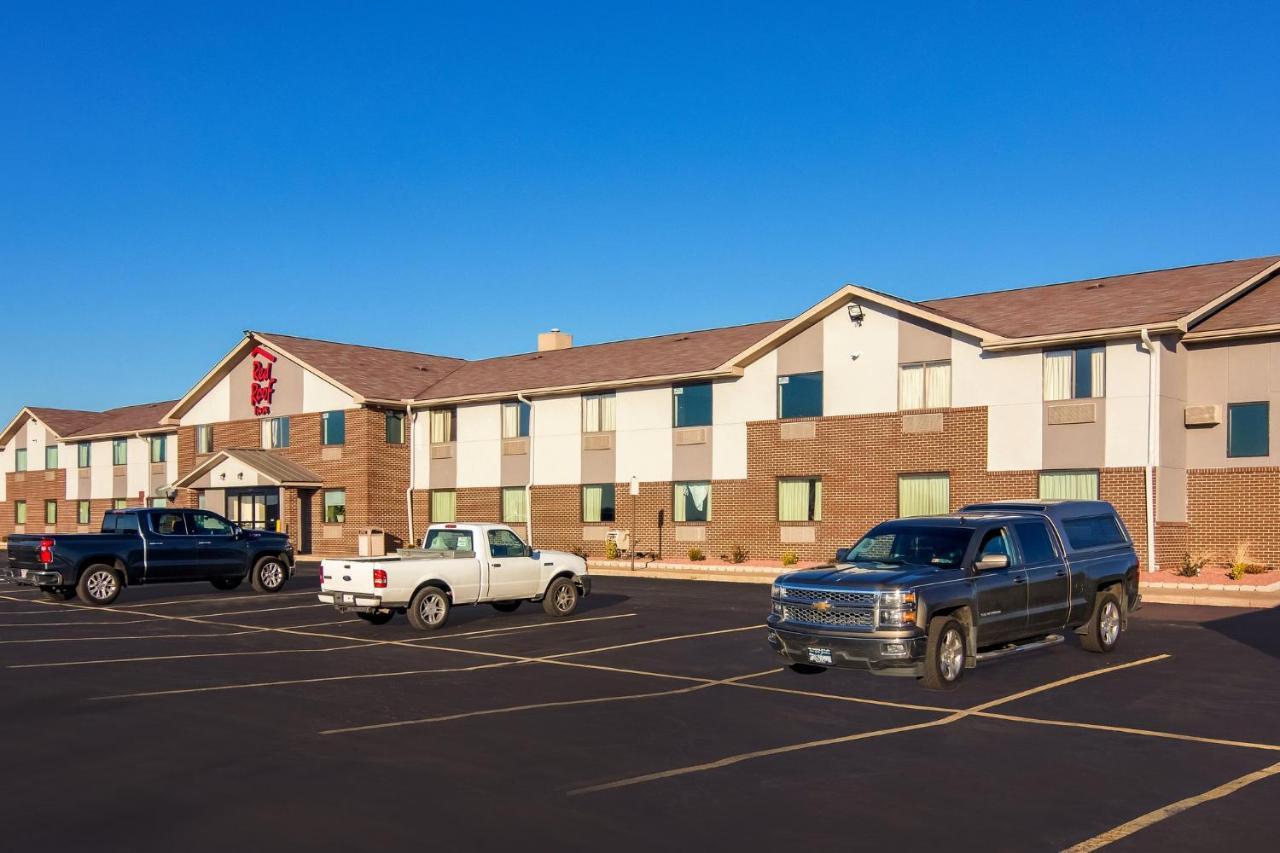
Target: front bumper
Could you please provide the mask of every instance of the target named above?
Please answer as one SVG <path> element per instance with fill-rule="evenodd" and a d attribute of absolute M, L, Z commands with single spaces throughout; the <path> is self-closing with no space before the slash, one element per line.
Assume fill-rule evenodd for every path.
<path fill-rule="evenodd" d="M 585 574 L 577 575 L 575 579 L 580 588 L 580 595 L 584 597 L 590 595 L 592 586 L 592 579 L 590 575 Z"/>
<path fill-rule="evenodd" d="M 772 618 L 769 625 L 768 642 L 778 654 L 794 663 L 814 665 L 809 649 L 828 650 L 831 656 L 831 663 L 816 664 L 834 668 L 858 669 L 884 675 L 921 676 L 928 638 L 921 636 L 853 636 L 829 633 L 817 633 L 775 622 Z"/>
<path fill-rule="evenodd" d="M 60 586 L 64 583 L 61 574 L 55 571 L 21 570 L 6 570 L 0 571 L 0 577 L 18 584 L 34 586 Z"/>

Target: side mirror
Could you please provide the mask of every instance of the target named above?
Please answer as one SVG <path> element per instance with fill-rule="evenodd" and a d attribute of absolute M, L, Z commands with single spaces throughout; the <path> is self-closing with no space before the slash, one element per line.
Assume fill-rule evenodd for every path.
<path fill-rule="evenodd" d="M 244 534 L 244 529 L 238 524 L 233 523 L 232 527 L 233 535 L 236 539 L 242 538 Z"/>
<path fill-rule="evenodd" d="M 527 556 L 533 559 L 540 559 L 540 552 L 531 547 L 526 548 Z"/>
<path fill-rule="evenodd" d="M 835 557 L 835 562 L 840 563 L 847 562 L 848 556 L 852 549 L 850 548 L 840 548 L 836 550 Z"/>
<path fill-rule="evenodd" d="M 993 554 L 985 557 L 979 560 L 975 563 L 975 569 L 979 571 L 984 571 L 1007 568 L 1009 565 L 1009 559 L 1007 555 L 1001 554 Z"/>

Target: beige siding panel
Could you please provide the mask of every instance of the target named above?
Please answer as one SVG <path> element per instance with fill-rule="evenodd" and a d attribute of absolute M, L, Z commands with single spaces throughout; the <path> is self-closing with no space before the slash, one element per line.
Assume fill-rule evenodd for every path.
<path fill-rule="evenodd" d="M 950 331 L 942 327 L 906 316 L 901 314 L 898 332 L 898 359 L 900 364 L 917 362 L 951 360 L 951 336 Z"/>
<path fill-rule="evenodd" d="M 708 442 L 700 444 L 674 445 L 673 450 L 673 458 L 672 479 L 676 481 L 711 480 L 713 471 L 713 457 L 712 444 Z"/>
<path fill-rule="evenodd" d="M 1092 401 L 1096 406 L 1096 421 L 1089 423 L 1059 424 L 1053 425 L 1044 420 L 1042 443 L 1043 449 L 1043 469 L 1100 468 L 1105 467 L 1107 408 L 1108 401 L 1102 397 Z"/>
<path fill-rule="evenodd" d="M 823 326 L 820 322 L 815 324 L 777 348 L 777 365 L 778 375 L 787 375 L 822 371 L 824 363 Z"/>
<path fill-rule="evenodd" d="M 500 469 L 500 486 L 523 486 L 529 483 L 530 463 L 528 454 L 504 454 L 501 458 Z"/>

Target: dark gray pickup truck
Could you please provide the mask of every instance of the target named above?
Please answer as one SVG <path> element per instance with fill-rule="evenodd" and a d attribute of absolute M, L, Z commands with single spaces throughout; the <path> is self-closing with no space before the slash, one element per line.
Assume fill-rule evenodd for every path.
<path fill-rule="evenodd" d="M 65 600 L 77 595 L 88 605 L 107 605 L 114 601 L 124 586 L 154 583 L 208 581 L 221 590 L 235 589 L 247 576 L 256 592 L 278 592 L 292 573 L 295 554 L 286 535 L 274 532 L 247 530 L 210 511 L 170 508 L 110 510 L 105 515 L 100 533 L 77 534 L 13 535 L 8 538 L 8 574 L 14 582 L 40 587 L 50 599 Z"/>
<path fill-rule="evenodd" d="M 1086 650 L 1105 653 L 1115 649 L 1132 610 L 1139 606 L 1138 559 L 1127 531 L 1111 504 L 1099 500 L 977 503 L 948 516 L 897 519 L 876 526 L 852 548 L 839 550 L 836 564 L 782 575 L 773 585 L 768 641 L 798 671 L 816 671 L 831 667 L 866 669 L 879 674 L 916 676 L 932 689 L 954 688 L 967 668 L 1011 653 L 1063 642 L 1062 630 L 1074 629 Z"/>

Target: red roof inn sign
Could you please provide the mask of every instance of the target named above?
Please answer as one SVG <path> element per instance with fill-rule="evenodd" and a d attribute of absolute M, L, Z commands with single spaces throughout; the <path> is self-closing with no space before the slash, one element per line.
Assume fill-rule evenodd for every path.
<path fill-rule="evenodd" d="M 251 352 L 252 364 L 252 377 L 250 387 L 250 400 L 255 417 L 270 414 L 276 379 L 272 374 L 273 365 L 277 358 L 259 345 Z"/>

